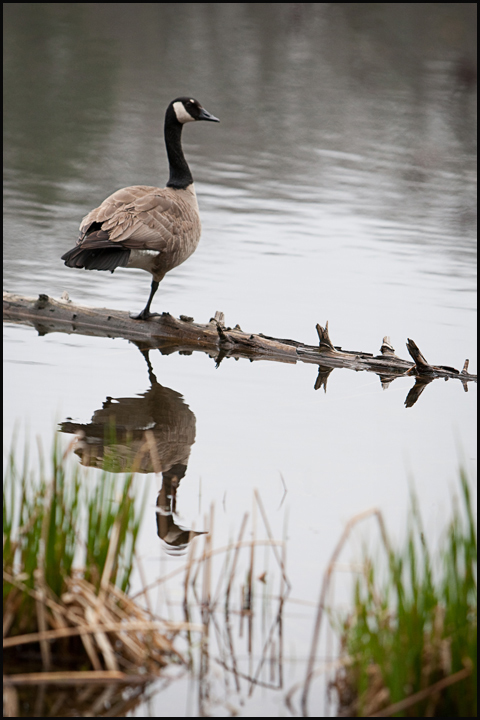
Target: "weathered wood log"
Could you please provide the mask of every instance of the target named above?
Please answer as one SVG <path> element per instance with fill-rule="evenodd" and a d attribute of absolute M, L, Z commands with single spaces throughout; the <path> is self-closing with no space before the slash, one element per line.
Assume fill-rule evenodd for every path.
<path fill-rule="evenodd" d="M 92 308 L 74 305 L 66 293 L 59 301 L 42 294 L 35 299 L 4 292 L 4 320 L 30 324 L 41 334 L 52 332 L 62 332 L 111 337 L 120 337 L 160 349 L 165 353 L 178 351 L 189 352 L 199 350 L 213 354 L 219 364 L 224 357 L 242 357 L 254 360 L 270 360 L 291 363 L 299 361 L 319 365 L 319 374 L 315 387 L 326 387 L 326 379 L 333 368 L 342 367 L 358 371 L 363 370 L 378 373 L 385 388 L 398 376 L 413 375 L 426 381 L 439 377 L 461 379 L 465 390 L 469 381 L 476 381 L 476 375 L 468 374 L 468 359 L 461 372 L 451 367 L 430 365 L 412 340 L 408 339 L 407 348 L 414 362 L 398 358 L 388 336 L 383 338 L 380 355 L 357 351 L 346 351 L 331 342 L 327 322 L 324 328 L 318 323 L 316 327 L 319 338 L 319 346 L 310 346 L 294 340 L 274 338 L 260 333 L 246 333 L 237 325 L 233 328 L 226 326 L 223 313 L 219 312 L 206 324 L 195 323 L 193 318 L 182 315 L 178 319 L 166 312 L 147 321 L 135 320 L 126 312 L 99 308 Z"/>

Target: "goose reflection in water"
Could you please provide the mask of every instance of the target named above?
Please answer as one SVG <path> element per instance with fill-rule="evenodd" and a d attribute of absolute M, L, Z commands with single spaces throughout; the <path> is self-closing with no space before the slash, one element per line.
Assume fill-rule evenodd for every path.
<path fill-rule="evenodd" d="M 195 440 L 196 428 L 195 416 L 183 399 L 181 394 L 158 383 L 148 356 L 148 351 L 138 346 L 146 360 L 151 388 L 137 397 L 117 398 L 107 397 L 101 409 L 95 411 L 89 424 L 81 424 L 68 420 L 60 424 L 60 431 L 67 433 L 74 433 L 80 436 L 75 452 L 84 466 L 100 468 L 107 467 L 109 471 L 116 472 L 162 473 L 162 486 L 158 494 L 156 516 L 157 532 L 169 554 L 180 554 L 186 551 L 189 542 L 196 536 L 204 533 L 186 528 L 179 524 L 176 512 L 176 493 L 180 482 L 186 474 L 191 448 Z"/>

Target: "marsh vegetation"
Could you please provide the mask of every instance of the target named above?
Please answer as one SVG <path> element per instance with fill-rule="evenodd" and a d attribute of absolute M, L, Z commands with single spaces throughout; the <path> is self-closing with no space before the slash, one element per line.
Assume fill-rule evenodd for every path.
<path fill-rule="evenodd" d="M 209 716 L 220 706 L 234 708 L 238 698 L 262 687 L 281 692 L 291 713 L 307 716 L 310 687 L 320 673 L 317 651 L 324 615 L 337 633 L 339 653 L 329 685 L 330 703 L 340 717 L 406 716 L 476 716 L 476 569 L 477 551 L 476 528 L 469 481 L 462 470 L 459 479 L 460 497 L 454 500 L 452 517 L 435 552 L 429 548 L 417 502 L 413 494 L 404 547 L 394 548 L 379 510 L 365 512 L 349 521 L 325 571 L 304 682 L 289 690 L 285 679 L 283 633 L 291 586 L 286 569 L 287 531 L 281 541 L 275 539 L 259 493 L 254 492 L 251 514 L 245 514 L 238 530 L 223 547 L 216 546 L 214 530 L 215 509 L 213 504 L 206 518 L 207 533 L 190 543 L 183 565 L 149 583 L 143 574 L 143 587 L 131 595 L 131 573 L 142 562 L 134 553 L 145 504 L 145 477 L 119 471 L 112 456 L 105 461 L 107 468 L 92 479 L 91 470 L 71 461 L 72 442 L 63 454 L 57 441 L 47 461 L 41 452 L 32 464 L 26 449 L 22 469 L 17 468 L 14 448 L 11 452 L 4 477 L 4 699 L 6 716 L 122 715 L 136 707 L 154 681 L 167 685 L 184 674 L 195 677 L 200 715 Z M 328 603 L 328 590 L 340 556 L 355 527 L 364 520 L 378 524 L 378 552 L 364 551 L 360 569 L 355 569 L 351 609 L 346 614 Z M 177 591 L 178 619 L 165 619 L 153 611 L 150 594 L 158 586 L 174 596 L 180 579 L 181 600 Z"/>

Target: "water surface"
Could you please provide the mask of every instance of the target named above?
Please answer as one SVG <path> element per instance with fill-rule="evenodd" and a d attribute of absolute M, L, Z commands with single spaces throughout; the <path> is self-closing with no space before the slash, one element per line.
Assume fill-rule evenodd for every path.
<path fill-rule="evenodd" d="M 22 294 L 60 296 L 65 289 L 78 304 L 140 311 L 148 296 L 150 280 L 145 272 L 119 269 L 114 275 L 66 269 L 59 257 L 74 244 L 80 219 L 116 188 L 137 183 L 164 186 L 168 173 L 162 134 L 164 109 L 175 96 L 192 93 L 222 123 L 189 125 L 183 134 L 185 152 L 195 179 L 204 232 L 197 253 L 163 280 L 152 308 L 208 322 L 217 309 L 225 312 L 227 325 L 315 344 L 315 324 L 328 322 L 334 344 L 376 353 L 385 334 L 404 358 L 406 337 L 412 337 L 430 362 L 461 368 L 466 357 L 476 373 L 476 12 L 474 4 L 227 3 L 47 4 L 5 4 L 5 123 L 4 288 Z M 413 379 L 399 378 L 384 391 L 377 375 L 336 369 L 328 379 L 327 392 L 314 390 L 317 366 L 224 360 L 218 368 L 207 355 L 149 354 L 154 380 L 139 349 L 125 341 L 60 334 L 38 335 L 31 327 L 5 324 L 4 432 L 8 444 L 17 420 L 25 435 L 40 437 L 48 448 L 56 422 L 89 425 L 107 403 L 128 399 L 129 409 L 146 402 L 162 387 L 194 416 L 195 432 L 177 495 L 177 511 L 185 526 L 207 529 L 205 515 L 214 501 L 217 542 L 237 532 L 244 512 L 251 510 L 253 488 L 259 490 L 277 538 L 288 513 L 288 567 L 293 597 L 316 601 L 325 566 L 347 519 L 371 505 L 381 507 L 394 534 L 402 536 L 411 479 L 415 484 L 429 534 L 435 539 L 447 514 L 460 461 L 473 477 L 476 466 L 476 385 L 465 391 L 459 381 L 433 381 L 412 408 L 403 407 Z M 241 707 L 237 696 L 232 701 L 240 714 L 278 714 L 288 687 L 302 676 L 312 629 L 312 612 L 292 610 L 284 627 L 286 671 L 283 691 L 256 693 Z M 150 578 L 181 560 L 167 556 L 157 534 L 155 510 L 160 480 L 148 473 L 150 497 L 139 550 Z M 153 713 L 185 716 L 185 693 L 176 685 L 153 701 Z M 325 712 L 318 696 L 312 715 Z M 222 713 L 220 700 L 211 713 Z M 187 711 L 196 715 L 195 699 Z"/>

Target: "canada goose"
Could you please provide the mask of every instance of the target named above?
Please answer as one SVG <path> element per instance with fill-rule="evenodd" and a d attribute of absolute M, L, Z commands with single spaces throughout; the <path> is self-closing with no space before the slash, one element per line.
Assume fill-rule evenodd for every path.
<path fill-rule="evenodd" d="M 84 217 L 80 226 L 80 234 L 75 247 L 64 254 L 61 258 L 68 267 L 113 271 L 118 267 L 140 268 L 152 274 L 151 291 L 146 306 L 135 319 L 146 320 L 157 313 L 150 313 L 151 303 L 161 281 L 167 272 L 184 262 L 195 250 L 200 239 L 201 225 L 192 175 L 183 153 L 181 142 L 181 134 L 184 123 L 200 120 L 219 122 L 217 118 L 205 110 L 196 99 L 186 97 L 180 97 L 170 102 L 165 115 L 164 134 L 170 172 L 167 187 L 133 186 L 118 190 L 103 201 L 101 205 Z"/>

